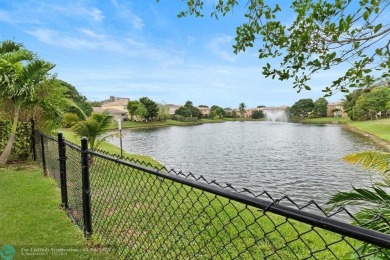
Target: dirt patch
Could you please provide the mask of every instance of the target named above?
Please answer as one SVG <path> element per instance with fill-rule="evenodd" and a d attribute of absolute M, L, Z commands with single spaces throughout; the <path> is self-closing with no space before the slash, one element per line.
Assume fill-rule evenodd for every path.
<path fill-rule="evenodd" d="M 343 123 L 342 128 L 359 134 L 367 138 L 368 138 L 378 145 L 382 147 L 388 152 L 390 152 L 390 143 L 387 141 L 380 138 L 376 136 L 361 130 L 346 124 L 344 124 Z"/>

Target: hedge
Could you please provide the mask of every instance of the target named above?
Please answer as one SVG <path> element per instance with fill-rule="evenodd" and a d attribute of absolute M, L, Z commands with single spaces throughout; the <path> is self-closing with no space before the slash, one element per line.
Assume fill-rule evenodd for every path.
<path fill-rule="evenodd" d="M 8 161 L 19 161 L 26 160 L 30 156 L 31 152 L 31 122 L 18 122 L 17 130 L 10 157 Z M 0 152 L 2 153 L 8 141 L 9 136 L 11 129 L 12 124 L 7 121 L 0 121 Z"/>

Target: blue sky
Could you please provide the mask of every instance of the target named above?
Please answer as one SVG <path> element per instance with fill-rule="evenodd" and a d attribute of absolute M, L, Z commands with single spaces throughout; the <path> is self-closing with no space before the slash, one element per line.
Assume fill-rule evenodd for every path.
<path fill-rule="evenodd" d="M 28 0 L 8 1 L 0 0 L 0 41 L 11 39 L 24 44 L 26 48 L 35 52 L 40 57 L 57 65 L 54 70 L 59 78 L 73 85 L 90 100 L 103 100 L 112 95 L 134 99 L 145 96 L 159 102 L 183 104 L 189 99 L 196 105 L 218 105 L 224 107 L 237 107 L 240 102 L 244 102 L 248 107 L 290 105 L 302 98 L 311 98 L 316 99 L 323 96 L 321 91 L 338 73 L 330 71 L 317 75 L 311 82 L 312 90 L 298 93 L 292 88 L 292 83 L 266 79 L 261 73 L 261 67 L 268 61 L 258 60 L 256 48 L 237 55 L 233 54 L 235 27 L 243 21 L 241 7 L 236 8 L 232 15 L 216 20 L 207 16 L 203 18 L 177 18 L 176 15 L 185 8 L 185 3 L 179 0 L 161 0 L 158 4 L 155 0 L 57 1 L 40 1 Z M 338 94 L 327 100 L 332 101 L 339 100 L 344 95 Z M 293 18 L 286 17 L 286 23 Z M 209 4 L 214 1 L 206 0 Z"/>

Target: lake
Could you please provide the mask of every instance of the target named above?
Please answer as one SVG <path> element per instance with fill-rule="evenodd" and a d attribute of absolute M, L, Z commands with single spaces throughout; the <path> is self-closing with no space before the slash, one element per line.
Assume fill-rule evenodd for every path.
<path fill-rule="evenodd" d="M 186 173 L 192 172 L 196 176 L 202 175 L 209 180 L 217 180 L 220 184 L 229 183 L 238 189 L 247 188 L 257 193 L 266 190 L 276 198 L 287 195 L 299 203 L 307 202 L 313 199 L 321 204 L 327 201 L 331 195 L 338 191 L 350 190 L 352 185 L 359 187 L 368 187 L 372 183 L 372 179 L 377 180 L 377 176 L 356 166 L 352 166 L 339 159 L 345 155 L 353 152 L 367 150 L 382 150 L 371 141 L 353 132 L 342 129 L 339 125 L 316 125 L 282 122 L 260 121 L 250 121 L 240 122 L 230 122 L 189 126 L 129 130 L 123 131 L 123 149 L 130 153 L 149 155 L 165 165 L 169 169 L 181 170 Z M 119 138 L 113 138 L 109 141 L 119 147 Z"/>

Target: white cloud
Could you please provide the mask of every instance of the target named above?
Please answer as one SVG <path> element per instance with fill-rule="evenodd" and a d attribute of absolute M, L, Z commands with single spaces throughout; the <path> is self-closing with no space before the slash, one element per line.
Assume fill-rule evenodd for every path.
<path fill-rule="evenodd" d="M 232 47 L 231 49 L 233 37 L 225 35 L 221 35 L 214 38 L 209 42 L 207 46 L 212 53 L 217 56 L 221 59 L 231 62 L 235 62 L 236 58 L 232 52 Z"/>
<path fill-rule="evenodd" d="M 60 47 L 70 49 L 75 49 L 80 50 L 84 49 L 95 50 L 102 49 L 102 50 L 118 52 L 125 51 L 125 47 L 118 42 L 109 38 L 109 37 L 105 35 L 97 34 L 93 31 L 84 29 L 80 29 L 80 33 L 77 35 L 74 33 L 69 35 L 69 34 L 54 30 L 41 28 L 39 28 L 29 31 L 25 32 L 33 36 L 43 43 Z"/>
<path fill-rule="evenodd" d="M 11 24 L 40 24 L 39 19 L 38 21 L 35 17 L 31 17 L 30 15 L 19 15 L 18 12 L 16 12 L 0 10 L 0 21 L 3 22 Z"/>
<path fill-rule="evenodd" d="M 112 0 L 111 2 L 115 8 L 116 10 L 116 12 L 119 18 L 131 23 L 133 27 L 134 28 L 138 30 L 142 30 L 144 26 L 145 25 L 143 20 L 137 15 L 133 12 L 131 8 L 126 4 L 119 3 L 117 0 Z"/>
<path fill-rule="evenodd" d="M 95 22 L 99 22 L 103 21 L 104 17 L 104 16 L 101 10 L 95 7 L 92 7 L 85 5 L 81 2 L 77 1 L 78 2 L 66 2 L 66 4 L 51 4 L 41 3 L 42 5 L 40 9 L 44 8 L 44 9 L 52 11 L 57 11 L 57 14 L 65 15 L 74 17 L 75 16 L 86 18 L 91 21 Z"/>

